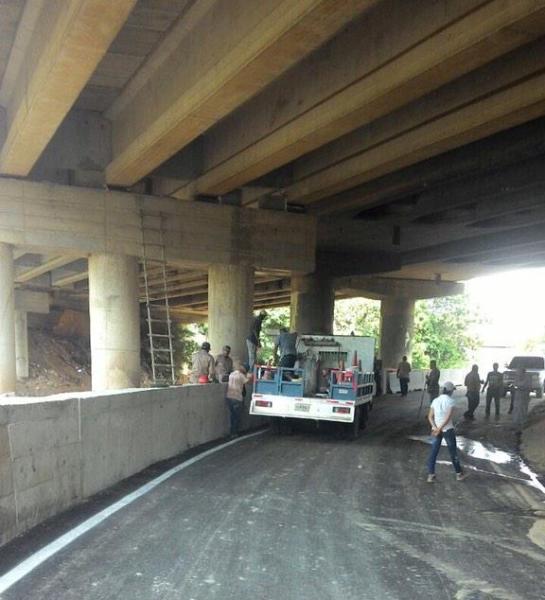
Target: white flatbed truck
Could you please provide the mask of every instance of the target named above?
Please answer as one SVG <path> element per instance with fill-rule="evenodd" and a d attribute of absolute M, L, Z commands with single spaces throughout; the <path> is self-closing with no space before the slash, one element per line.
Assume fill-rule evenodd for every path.
<path fill-rule="evenodd" d="M 249 414 L 271 417 L 275 428 L 280 430 L 289 419 L 301 419 L 344 423 L 348 437 L 355 438 L 366 425 L 375 390 L 373 366 L 375 341 L 373 337 L 320 335 L 302 335 L 297 342 L 298 359 L 293 369 L 257 365 L 254 369 L 254 387 Z"/>

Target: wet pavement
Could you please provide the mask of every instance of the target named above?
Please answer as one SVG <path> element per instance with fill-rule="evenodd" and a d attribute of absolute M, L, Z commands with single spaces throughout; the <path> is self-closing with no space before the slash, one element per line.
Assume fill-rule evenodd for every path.
<path fill-rule="evenodd" d="M 537 475 L 512 449 L 507 417 L 486 423 L 478 412 L 476 422 L 458 425 L 462 461 L 470 477 L 457 483 L 445 449 L 440 452 L 437 484 L 426 484 L 427 431 L 423 413 L 417 421 L 419 393 L 406 400 L 392 398 L 376 401 L 367 430 L 355 443 L 343 440 L 333 431 L 317 431 L 311 427 L 284 437 L 267 433 L 237 442 L 173 474 L 97 524 L 44 561 L 1 594 L 2 600 L 59 600 L 85 599 L 175 600 L 228 599 L 247 600 L 386 599 L 527 600 L 545 598 L 545 491 Z M 74 510 L 0 550 L 0 571 L 14 572 L 14 556 L 22 560 L 94 514 L 94 503 L 82 507 L 80 519 Z M 96 511 L 108 509 L 104 496 L 96 500 Z"/>

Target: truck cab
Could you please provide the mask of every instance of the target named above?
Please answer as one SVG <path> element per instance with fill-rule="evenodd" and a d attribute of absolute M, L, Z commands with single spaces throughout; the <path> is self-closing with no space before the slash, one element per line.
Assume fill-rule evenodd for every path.
<path fill-rule="evenodd" d="M 516 375 L 517 369 L 524 367 L 527 373 L 531 374 L 532 382 L 532 391 L 535 392 L 537 398 L 541 398 L 543 394 L 543 386 L 545 374 L 545 359 L 541 356 L 515 356 L 506 367 L 507 370 L 503 372 L 503 378 L 504 388 L 506 392 L 510 390 Z"/>

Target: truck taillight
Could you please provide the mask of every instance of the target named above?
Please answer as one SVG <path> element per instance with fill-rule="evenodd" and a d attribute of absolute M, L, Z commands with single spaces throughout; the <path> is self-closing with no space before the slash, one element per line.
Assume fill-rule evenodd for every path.
<path fill-rule="evenodd" d="M 333 411 L 334 413 L 349 414 L 350 412 L 350 408 L 348 407 L 333 407 Z"/>
<path fill-rule="evenodd" d="M 255 402 L 255 406 L 264 407 L 272 407 L 272 403 L 271 401 L 261 400 L 256 400 Z"/>

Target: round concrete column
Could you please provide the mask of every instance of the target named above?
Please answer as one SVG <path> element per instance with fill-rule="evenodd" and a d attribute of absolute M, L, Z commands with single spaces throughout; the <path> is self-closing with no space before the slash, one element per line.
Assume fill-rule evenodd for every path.
<path fill-rule="evenodd" d="M 14 392 L 16 387 L 16 363 L 15 340 L 15 320 L 14 297 L 14 270 L 13 251 L 11 246 L 4 243 L 0 243 L 0 393 Z"/>
<path fill-rule="evenodd" d="M 28 338 L 28 332 L 27 313 L 24 311 L 15 310 L 15 336 L 16 358 L 16 369 L 17 379 L 25 379 L 29 377 L 29 361 Z"/>
<path fill-rule="evenodd" d="M 96 254 L 89 257 L 89 299 L 92 371 L 92 389 L 98 391 L 103 390 L 139 387 L 141 375 L 140 362 L 140 340 L 138 266 L 136 258 L 119 255 Z"/>
<path fill-rule="evenodd" d="M 312 274 L 301 276 L 292 276 L 291 281 L 291 329 L 301 334 L 309 334 L 313 333 L 329 335 L 333 333 L 334 307 L 335 296 L 331 278 L 322 275 Z"/>
<path fill-rule="evenodd" d="M 383 299 L 381 303 L 381 336 L 380 345 L 383 368 L 396 368 L 403 355 L 410 356 L 412 338 L 414 327 L 414 314 L 415 300 L 402 297 L 391 296 Z"/>
<path fill-rule="evenodd" d="M 254 267 L 247 265 L 214 265 L 209 268 L 208 277 L 208 313 L 209 339 L 211 346 L 211 353 L 215 356 L 220 354 L 223 346 L 228 344 L 231 348 L 231 355 L 234 361 L 246 362 L 247 358 L 246 339 L 249 333 L 253 312 L 254 290 Z"/>

